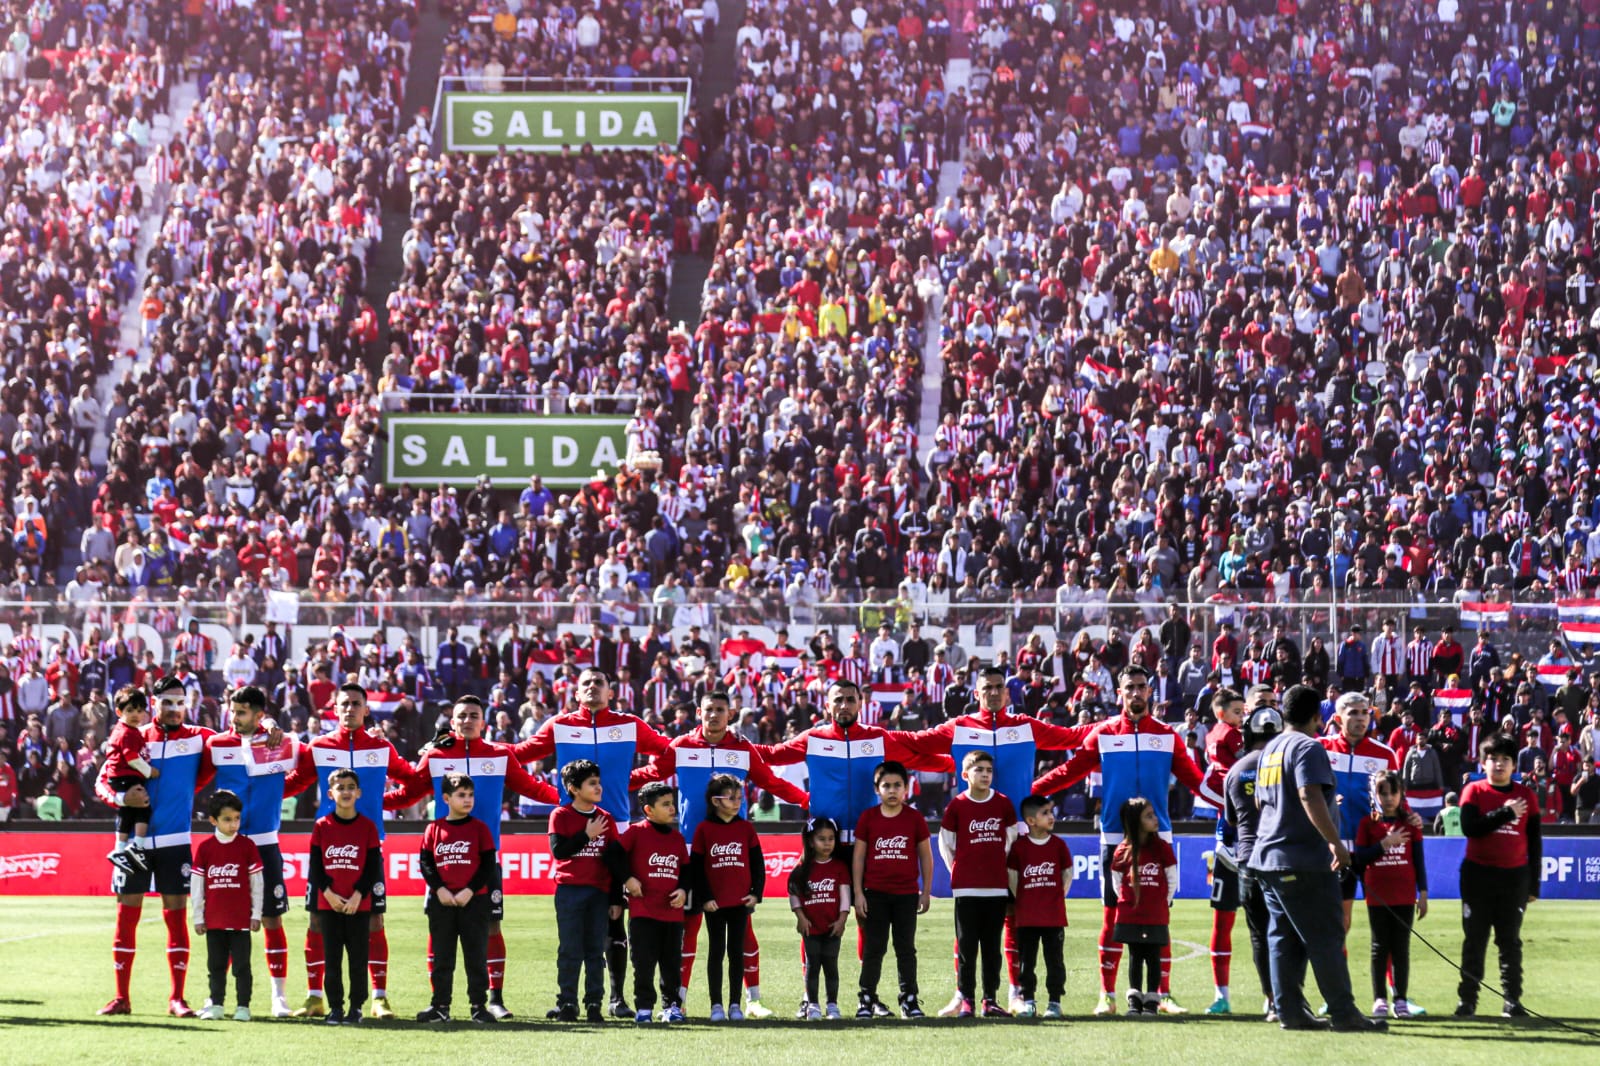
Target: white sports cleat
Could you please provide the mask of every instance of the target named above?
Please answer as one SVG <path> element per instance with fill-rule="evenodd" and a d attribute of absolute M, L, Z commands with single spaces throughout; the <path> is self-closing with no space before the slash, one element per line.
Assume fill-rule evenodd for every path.
<path fill-rule="evenodd" d="M 1114 993 L 1102 992 L 1092 1013 L 1097 1016 L 1113 1015 L 1117 1013 L 1117 1005 Z"/>
<path fill-rule="evenodd" d="M 198 1016 L 201 1020 L 210 1021 L 219 1021 L 224 1020 L 224 1012 L 222 1007 L 217 1005 L 208 1003 L 199 1013 Z"/>
<path fill-rule="evenodd" d="M 1018 991 L 1012 995 L 1009 1001 L 1008 1008 L 1008 1012 L 1014 1016 L 1022 1016 L 1027 1002 Z"/>
<path fill-rule="evenodd" d="M 774 1012 L 764 1006 L 758 998 L 747 998 L 744 1014 L 747 1018 L 758 1020 L 767 1019 L 773 1017 Z"/>
<path fill-rule="evenodd" d="M 293 1012 L 288 1004 L 286 999 L 282 997 L 273 997 L 271 1007 L 271 1016 L 274 1018 L 287 1018 L 292 1016 Z"/>
<path fill-rule="evenodd" d="M 943 1007 L 938 1010 L 937 1017 L 954 1017 L 959 1011 L 963 1003 L 963 999 L 959 991 L 954 994 L 952 999 Z"/>

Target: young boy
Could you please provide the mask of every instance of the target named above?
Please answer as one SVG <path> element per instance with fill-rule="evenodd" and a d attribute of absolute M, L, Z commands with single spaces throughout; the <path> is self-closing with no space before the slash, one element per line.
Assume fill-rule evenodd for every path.
<path fill-rule="evenodd" d="M 311 835 L 309 877 L 324 946 L 325 959 L 324 990 L 328 1009 L 325 1025 L 360 1025 L 366 994 L 369 938 L 373 887 L 383 879 L 382 847 L 376 824 L 356 809 L 362 792 L 356 771 L 343 767 L 330 773 L 328 791 L 334 810 L 316 821 Z M 340 965 L 347 954 L 350 981 L 349 1010 L 344 1009 L 344 975 Z"/>
<path fill-rule="evenodd" d="M 1006 858 L 1017 835 L 1017 817 L 1010 799 L 993 790 L 994 760 L 989 751 L 968 751 L 962 762 L 962 777 L 969 787 L 949 802 L 942 819 L 939 846 L 950 873 L 957 938 L 957 984 L 961 1002 L 956 1016 L 973 1018 L 975 973 L 981 952 L 983 995 L 981 1010 L 984 1017 L 1010 1016 L 996 1001 L 999 985 L 1002 942 L 1009 892 Z"/>
<path fill-rule="evenodd" d="M 1021 811 L 1028 833 L 1015 842 L 1007 858 L 1007 871 L 1014 906 L 1017 947 L 1021 968 L 1020 980 L 1024 1004 L 1021 1017 L 1036 1016 L 1037 952 L 1042 945 L 1045 963 L 1048 1003 L 1044 1017 L 1059 1020 L 1062 1016 L 1060 1002 L 1065 985 L 1064 932 L 1067 922 L 1064 899 L 1070 885 L 1072 862 L 1066 843 L 1052 833 L 1056 819 L 1048 798 L 1032 795 L 1023 800 Z"/>
<path fill-rule="evenodd" d="M 226 790 L 215 792 L 208 802 L 208 815 L 215 832 L 196 847 L 189 881 L 194 933 L 205 937 L 211 998 L 199 1015 L 204 1020 L 222 1021 L 228 970 L 231 962 L 238 992 L 234 1021 L 251 1021 L 249 1006 L 252 993 L 252 934 L 261 928 L 264 900 L 264 866 L 256 844 L 240 833 L 244 804 L 237 794 Z"/>
<path fill-rule="evenodd" d="M 877 986 L 892 932 L 900 988 L 899 1002 L 902 1018 L 915 1019 L 925 1017 L 918 1001 L 916 934 L 917 916 L 930 907 L 933 864 L 929 829 L 921 814 L 907 806 L 908 772 L 903 764 L 887 759 L 874 771 L 874 784 L 880 803 L 863 811 L 856 824 L 852 869 L 853 895 L 864 938 L 857 1019 L 887 1017 L 891 1013 L 878 997 Z"/>
<path fill-rule="evenodd" d="M 151 846 L 148 828 L 150 805 L 147 783 L 160 775 L 146 758 L 146 741 L 142 733 L 147 717 L 147 697 L 142 690 L 127 685 L 115 695 L 115 710 L 118 720 L 109 737 L 109 750 L 101 771 L 114 791 L 118 807 L 116 823 L 116 843 L 107 858 L 119 869 L 128 874 L 149 872 L 147 851 Z M 137 786 L 144 786 L 142 802 L 130 803 L 126 794 Z"/>
<path fill-rule="evenodd" d="M 487 1008 L 488 989 L 489 883 L 496 866 L 496 850 L 489 826 L 474 816 L 475 786 L 466 773 L 445 773 L 440 786 L 448 809 L 446 815 L 429 824 L 421 842 L 420 869 L 429 891 L 425 905 L 433 954 L 431 1006 L 416 1017 L 421 1023 L 449 1022 L 458 941 L 466 970 L 471 1021 L 480 1025 L 499 1021 Z"/>
<path fill-rule="evenodd" d="M 566 1022 L 578 1021 L 578 986 L 580 974 L 584 977 L 584 1003 L 587 1022 L 603 1023 L 608 923 L 621 915 L 621 884 L 629 875 L 626 855 L 621 849 L 614 820 L 600 805 L 603 795 L 600 767 L 593 761 L 580 759 L 568 763 L 561 771 L 562 782 L 571 799 L 552 813 L 548 825 L 550 847 L 555 863 L 555 904 L 558 932 L 558 1005 L 548 1016 Z"/>
<path fill-rule="evenodd" d="M 743 989 L 745 933 L 753 910 L 762 900 L 765 877 L 765 863 L 757 831 L 739 812 L 744 801 L 741 781 L 730 774 L 717 773 L 708 780 L 705 796 L 708 816 L 697 826 L 691 848 L 691 885 L 696 904 L 702 909 L 710 944 L 706 970 L 711 1002 L 709 1021 L 742 1021 L 744 1017 L 740 1004 Z M 722 999 L 722 972 L 726 963 L 728 998 Z"/>
<path fill-rule="evenodd" d="M 1504 1018 L 1527 1017 L 1527 1010 L 1521 1005 L 1522 971 L 1520 931 L 1525 905 L 1537 899 L 1542 858 L 1542 841 L 1536 797 L 1526 785 L 1512 780 L 1517 758 L 1517 742 L 1512 736 L 1497 732 L 1480 744 L 1480 763 L 1487 777 L 1469 782 L 1461 792 L 1461 828 L 1468 842 L 1460 873 L 1464 936 L 1457 1017 L 1475 1014 L 1489 936 L 1492 930 L 1499 952 Z"/>
<path fill-rule="evenodd" d="M 662 782 L 651 782 L 638 791 L 646 820 L 633 824 L 619 839 L 629 861 L 629 874 L 623 885 L 628 902 L 637 1024 L 651 1023 L 657 995 L 651 982 L 659 976 L 664 1021 L 676 1023 L 686 1020 L 679 997 L 689 869 L 689 848 L 677 826 L 677 790 Z"/>

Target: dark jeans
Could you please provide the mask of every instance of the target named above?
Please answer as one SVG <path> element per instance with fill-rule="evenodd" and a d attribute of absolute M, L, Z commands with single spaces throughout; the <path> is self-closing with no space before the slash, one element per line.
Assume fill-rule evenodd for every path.
<path fill-rule="evenodd" d="M 628 953 L 627 929 L 624 916 L 620 915 L 614 919 L 608 918 L 607 932 L 606 963 L 610 981 L 611 999 L 616 1000 L 623 1000 L 627 979 Z"/>
<path fill-rule="evenodd" d="M 1494 868 L 1463 861 L 1460 873 L 1460 890 L 1463 914 L 1462 978 L 1458 991 L 1459 1000 L 1475 1007 L 1485 966 L 1488 939 L 1492 931 L 1499 955 L 1501 988 L 1506 1000 L 1520 1002 L 1522 991 L 1522 946 L 1520 931 L 1528 894 L 1529 872 L 1526 866 L 1510 869 Z"/>
<path fill-rule="evenodd" d="M 488 895 L 477 895 L 464 907 L 444 906 L 434 897 L 429 898 L 427 912 L 434 961 L 432 970 L 433 1006 L 448 1010 L 452 1002 L 458 940 L 466 971 L 468 1002 L 475 1009 L 485 1006 L 488 994 L 488 977 L 487 958 L 490 903 Z"/>
<path fill-rule="evenodd" d="M 833 1004 L 837 1002 L 839 982 L 838 961 L 841 944 L 841 936 L 809 934 L 804 937 L 806 1001 L 813 1004 L 826 1003 Z M 826 991 L 826 999 L 818 999 L 821 991 Z"/>
<path fill-rule="evenodd" d="M 740 1003 L 744 980 L 743 968 L 745 935 L 750 915 L 749 907 L 735 906 L 704 913 L 704 925 L 708 933 L 710 949 L 707 961 L 708 989 L 711 1004 L 725 1003 L 736 1006 Z M 727 979 L 728 999 L 722 1000 L 724 962 L 728 967 Z"/>
<path fill-rule="evenodd" d="M 1159 992 L 1161 952 L 1163 944 L 1134 942 L 1126 945 L 1129 958 L 1128 976 L 1130 988 L 1155 995 Z"/>
<path fill-rule="evenodd" d="M 1273 997 L 1281 1019 L 1295 1019 L 1307 1014 L 1302 986 L 1308 961 L 1332 1018 L 1343 1019 L 1357 1016 L 1344 947 L 1342 904 L 1338 875 L 1329 869 L 1285 871 L 1251 871 L 1263 892 L 1269 916 L 1268 939 Z"/>
<path fill-rule="evenodd" d="M 1368 912 L 1371 941 L 1370 959 L 1372 988 L 1375 999 L 1388 999 L 1388 971 L 1392 962 L 1394 993 L 1396 999 L 1406 999 L 1408 990 L 1410 937 L 1415 911 L 1415 905 L 1391 906 L 1368 904 Z"/>
<path fill-rule="evenodd" d="M 635 1007 L 639 1010 L 653 1010 L 657 1000 L 652 981 L 658 977 L 663 1007 L 680 1006 L 680 989 L 684 923 L 635 916 L 630 919 L 629 939 L 632 953 Z"/>
<path fill-rule="evenodd" d="M 227 977 L 230 961 L 233 968 L 237 991 L 237 1006 L 248 1007 L 251 1001 L 253 985 L 251 965 L 252 947 L 250 933 L 246 930 L 224 930 L 208 929 L 206 933 L 207 961 L 211 1002 L 219 1008 L 225 1002 Z"/>
<path fill-rule="evenodd" d="M 319 910 L 317 916 L 324 943 L 324 987 L 327 1007 L 330 1011 L 345 1009 L 344 973 L 340 965 L 347 959 L 350 982 L 348 1008 L 355 1011 L 365 1004 L 368 986 L 370 912 L 362 911 L 349 915 L 327 910 Z"/>
<path fill-rule="evenodd" d="M 974 1000 L 975 977 L 980 952 L 982 956 L 982 986 L 984 999 L 994 999 L 999 986 L 1002 943 L 1008 898 L 1004 896 L 988 897 L 965 896 L 954 899 L 954 908 L 957 942 L 957 987 L 961 995 L 968 1000 Z"/>
<path fill-rule="evenodd" d="M 584 978 L 584 1006 L 598 1006 L 605 1001 L 605 965 L 609 903 L 606 891 L 590 886 L 566 884 L 556 886 L 555 903 L 558 937 L 558 989 L 557 1002 L 559 1006 L 577 1006 L 580 971 Z"/>
<path fill-rule="evenodd" d="M 1251 944 L 1253 960 L 1263 994 L 1270 1002 L 1273 998 L 1268 943 L 1269 916 L 1263 891 L 1253 876 L 1241 876 L 1240 882 L 1241 896 L 1241 908 L 1244 914 Z"/>
<path fill-rule="evenodd" d="M 864 892 L 869 910 L 862 925 L 864 941 L 859 983 L 861 992 L 876 998 L 883 963 L 892 935 L 901 997 L 918 995 L 916 939 L 919 894 L 890 894 L 868 889 Z"/>
<path fill-rule="evenodd" d="M 1046 973 L 1046 985 L 1049 1002 L 1059 1002 L 1064 994 L 1065 977 L 1064 956 L 1064 929 L 1059 927 L 1026 927 L 1018 926 L 1015 931 L 1017 950 L 1020 960 L 1020 991 L 1023 998 L 1030 1001 L 1036 999 L 1037 983 L 1037 956 L 1042 947 Z"/>

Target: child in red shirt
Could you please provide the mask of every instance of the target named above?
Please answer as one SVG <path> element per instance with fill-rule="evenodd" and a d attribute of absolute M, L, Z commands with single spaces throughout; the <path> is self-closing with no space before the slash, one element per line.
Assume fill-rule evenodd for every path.
<path fill-rule="evenodd" d="M 662 782 L 652 782 L 638 791 L 646 820 L 634 824 L 620 837 L 620 845 L 628 858 L 630 874 L 623 883 L 630 916 L 629 938 L 634 966 L 635 1021 L 644 1025 L 652 1021 L 657 994 L 652 982 L 659 975 L 664 1021 L 675 1023 L 686 1020 L 681 1003 L 681 976 L 685 913 L 689 883 L 689 848 L 677 826 L 677 790 Z"/>
<path fill-rule="evenodd" d="M 421 1023 L 449 1022 L 458 942 L 464 961 L 472 1021 L 481 1025 L 499 1021 L 488 1009 L 488 944 L 491 907 L 487 889 L 496 866 L 494 839 L 486 823 L 472 816 L 476 787 L 466 773 L 447 773 L 442 781 L 442 794 L 448 806 L 448 814 L 430 823 L 423 835 L 419 865 L 429 891 L 426 904 L 433 961 L 431 972 L 433 993 L 431 1006 L 416 1017 Z"/>
<path fill-rule="evenodd" d="M 1384 1019 L 1392 1009 L 1387 997 L 1388 974 L 1392 965 L 1394 996 L 1392 1011 L 1396 1018 L 1409 1018 L 1412 1012 L 1407 998 L 1410 936 L 1414 920 L 1426 916 L 1428 906 L 1426 869 L 1423 858 L 1421 829 L 1410 824 L 1408 812 L 1403 808 L 1403 787 L 1400 775 L 1394 771 L 1379 771 L 1372 775 L 1374 813 L 1359 823 L 1351 857 L 1362 879 L 1371 932 L 1371 974 L 1375 1000 L 1372 1016 Z"/>
<path fill-rule="evenodd" d="M 765 876 L 765 864 L 758 833 L 739 813 L 743 787 L 738 779 L 728 774 L 713 774 L 706 789 L 706 808 L 710 813 L 696 829 L 691 850 L 691 870 L 694 899 L 705 914 L 704 923 L 709 933 L 708 986 L 712 1002 L 709 1021 L 743 1021 L 740 1005 L 743 990 L 744 938 L 751 911 L 761 901 Z M 728 966 L 728 1007 L 725 1012 L 721 996 L 724 958 Z"/>
<path fill-rule="evenodd" d="M 328 1011 L 324 1024 L 360 1024 L 366 996 L 372 890 L 383 878 L 381 842 L 376 824 L 356 810 L 361 791 L 357 774 L 348 768 L 335 770 L 329 777 L 329 794 L 335 809 L 315 822 L 310 841 L 310 882 L 324 945 L 324 990 Z M 344 1010 L 344 977 L 341 966 L 347 955 L 350 979 L 349 1011 Z"/>
<path fill-rule="evenodd" d="M 560 773 L 571 800 L 553 812 L 548 823 L 549 842 L 554 863 L 555 899 L 558 935 L 558 1003 L 551 1015 L 559 1021 L 578 1021 L 578 982 L 583 976 L 585 1017 L 590 1023 L 602 1023 L 608 923 L 622 914 L 622 883 L 629 875 L 626 855 L 618 843 L 616 824 L 600 805 L 603 794 L 600 767 L 592 761 L 579 759 L 568 763 Z"/>
<path fill-rule="evenodd" d="M 116 693 L 116 712 L 118 719 L 109 736 L 107 756 L 101 770 L 117 798 L 116 840 L 113 850 L 107 857 L 117 868 L 129 874 L 148 871 L 147 849 L 151 847 L 148 832 L 150 809 L 147 787 L 140 803 L 130 803 L 126 795 L 129 791 L 157 777 L 159 772 L 146 758 L 146 741 L 142 731 L 147 718 L 147 698 L 142 690 L 129 686 Z"/>
<path fill-rule="evenodd" d="M 253 982 L 251 968 L 252 949 L 251 934 L 260 930 L 264 900 L 263 864 L 256 844 L 240 833 L 243 805 L 241 798 L 229 790 L 217 791 L 208 802 L 209 821 L 214 828 L 213 835 L 204 839 L 195 850 L 190 877 L 191 918 L 196 935 L 205 936 L 211 997 L 199 1016 L 205 1020 L 222 1021 L 229 964 L 235 975 L 237 1004 L 234 1021 L 249 1021 Z"/>
<path fill-rule="evenodd" d="M 917 965 L 915 941 L 917 916 L 929 910 L 933 868 L 931 838 L 924 816 L 907 805 L 908 773 L 903 763 L 886 759 L 873 774 L 880 804 L 865 809 L 857 820 L 852 861 L 852 893 L 863 938 L 857 1018 L 887 1017 L 891 1013 L 876 994 L 884 957 L 893 937 L 900 991 L 899 1001 L 902 1017 L 914 1020 L 925 1016 L 918 1002 Z"/>
<path fill-rule="evenodd" d="M 826 982 L 826 1018 L 839 1021 L 841 1015 L 837 1004 L 838 984 L 838 956 L 844 927 L 850 910 L 851 882 L 849 867 L 834 855 L 838 837 L 838 825 L 829 818 L 819 816 L 809 821 L 802 837 L 804 854 L 801 862 L 791 873 L 787 884 L 790 908 L 796 916 L 805 964 L 806 999 L 803 1005 L 806 1020 L 820 1020 L 825 1016 L 819 997 L 819 984 Z"/>
<path fill-rule="evenodd" d="M 1156 1016 L 1160 1004 L 1159 981 L 1161 948 L 1169 943 L 1170 904 L 1178 885 L 1176 857 L 1169 843 L 1160 836 L 1158 816 L 1149 800 L 1137 796 L 1124 803 L 1121 814 L 1124 839 L 1112 853 L 1112 886 L 1117 896 L 1113 933 L 1115 940 L 1126 945 L 1131 959 L 1127 997 L 1129 1017 Z M 1141 982 L 1141 965 L 1145 976 Z"/>
<path fill-rule="evenodd" d="M 1017 817 L 1010 799 L 993 790 L 994 759 L 987 751 L 970 751 L 963 760 L 962 776 L 969 787 L 949 802 L 941 822 L 939 845 L 950 874 L 957 932 L 957 984 L 960 1001 L 958 1017 L 973 1017 L 978 959 L 982 956 L 983 1017 L 1010 1016 L 997 1002 L 1003 933 L 1009 899 L 1007 856 L 1017 833 Z"/>
<path fill-rule="evenodd" d="M 1008 878 L 1014 905 L 1017 951 L 1020 957 L 1020 989 L 1024 1002 L 1022 1017 L 1032 1017 L 1036 1015 L 1037 955 L 1042 945 L 1045 962 L 1048 1004 L 1043 1017 L 1056 1020 L 1062 1017 L 1060 1002 L 1065 986 L 1064 933 L 1067 923 L 1065 897 L 1071 881 L 1071 855 L 1065 843 L 1053 833 L 1055 818 L 1050 802 L 1043 796 L 1030 796 L 1022 801 L 1021 813 L 1028 832 L 1014 843 L 1007 858 Z"/>

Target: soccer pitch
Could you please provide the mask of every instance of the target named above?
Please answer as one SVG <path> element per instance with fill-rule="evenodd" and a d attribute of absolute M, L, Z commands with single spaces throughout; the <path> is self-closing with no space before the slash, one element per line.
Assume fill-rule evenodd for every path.
<path fill-rule="evenodd" d="M 1067 1021 L 951 1021 L 802 1023 L 790 1017 L 802 990 L 793 920 L 780 901 L 768 901 L 758 911 L 764 1002 L 781 1014 L 770 1021 L 710 1026 L 704 984 L 705 934 L 689 1004 L 691 1022 L 680 1027 L 637 1027 L 630 1022 L 563 1026 L 541 1020 L 554 999 L 554 921 L 549 897 L 508 899 L 506 1002 L 518 1019 L 491 1029 L 459 1022 L 436 1028 L 398 1020 L 335 1030 L 313 1022 L 266 1019 L 270 988 L 256 937 L 254 1023 L 182 1021 L 166 1018 L 165 932 L 156 899 L 147 901 L 133 984 L 133 1017 L 100 1019 L 92 1013 L 111 996 L 112 900 L 7 898 L 0 910 L 0 1059 L 9 1064 L 176 1062 L 258 1063 L 393 1062 L 796 1063 L 884 1060 L 963 1064 L 990 1061 L 1219 1064 L 1243 1061 L 1436 1064 L 1592 1062 L 1600 1041 L 1533 1019 L 1513 1025 L 1498 1018 L 1498 1002 L 1485 991 L 1478 1020 L 1452 1019 L 1456 973 L 1414 940 L 1412 998 L 1429 1009 L 1427 1018 L 1392 1023 L 1389 1036 L 1283 1033 L 1263 1022 L 1242 917 L 1234 935 L 1233 1018 L 1198 1017 L 1213 997 L 1207 945 L 1211 913 L 1204 902 L 1182 901 L 1175 906 L 1173 993 L 1194 1014 L 1146 1021 L 1089 1018 L 1098 982 L 1094 945 L 1101 918 L 1093 901 L 1069 901 Z M 1531 906 L 1524 929 L 1529 1007 L 1586 1027 L 1600 1029 L 1600 989 L 1591 979 L 1600 951 L 1600 902 L 1540 902 Z M 425 931 L 419 900 L 396 898 L 389 916 L 390 998 L 404 1019 L 426 1006 Z M 951 905 L 938 899 L 918 927 L 922 998 L 931 1015 L 953 991 Z M 1454 959 L 1460 948 L 1459 902 L 1441 901 L 1419 928 Z M 1359 902 L 1350 945 L 1358 1003 L 1369 1006 L 1366 921 Z M 291 1001 L 303 995 L 303 911 L 288 915 Z M 203 942 L 195 944 L 187 996 L 196 1009 L 207 998 Z M 841 1008 L 853 1012 L 857 964 L 849 950 L 841 961 Z M 890 1003 L 894 994 L 892 953 L 880 993 Z M 457 977 L 457 1011 L 463 1008 L 464 983 Z"/>

